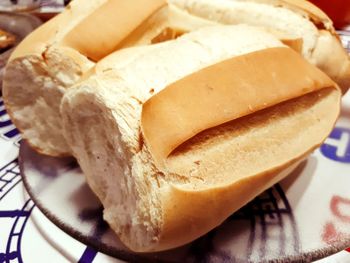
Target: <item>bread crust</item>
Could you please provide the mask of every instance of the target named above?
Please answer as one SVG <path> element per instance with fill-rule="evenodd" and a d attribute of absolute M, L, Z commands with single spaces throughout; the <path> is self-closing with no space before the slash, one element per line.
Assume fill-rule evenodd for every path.
<path fill-rule="evenodd" d="M 334 81 L 338 83 L 344 95 L 350 87 L 350 59 L 349 55 L 343 47 L 341 42 L 334 28 L 333 23 L 326 13 L 316 6 L 308 1 L 304 0 L 254 0 L 264 2 L 285 3 L 292 8 L 295 7 L 304 11 L 308 14 L 314 23 L 319 26 L 321 23 L 325 29 L 319 28 L 320 36 L 314 51 L 312 60 L 316 60 L 315 65 L 317 66 L 331 77 Z M 326 41 L 327 43 L 320 44 L 320 42 L 325 42 Z M 324 41 L 321 40 L 326 38 L 328 39 Z"/>
<path fill-rule="evenodd" d="M 142 105 L 141 127 L 145 141 L 158 167 L 166 170 L 166 158 L 175 148 L 202 131 L 255 112 L 293 98 L 326 87 L 336 87 L 335 83 L 326 75 L 318 69 L 308 63 L 298 54 L 286 46 L 261 50 L 226 60 L 201 70 L 172 84 L 153 96 Z M 259 67 L 265 67 L 264 74 L 260 75 Z M 265 72 L 274 72 L 270 75 L 265 74 Z M 269 87 L 268 91 L 260 87 Z M 205 110 L 211 108 L 210 114 Z M 281 59 L 286 62 L 281 64 Z M 215 77 L 220 74 L 220 78 Z"/>
<path fill-rule="evenodd" d="M 112 55 L 97 65 L 95 74 L 65 95 L 62 106 L 67 136 L 86 176 L 90 185 L 105 207 L 105 218 L 124 244 L 134 251 L 144 252 L 165 250 L 185 244 L 206 233 L 221 223 L 231 214 L 288 173 L 279 174 L 304 158 L 324 140 L 332 129 L 339 113 L 341 93 L 338 87 L 322 72 L 311 65 L 325 81 L 315 80 L 312 75 L 304 72 L 307 85 L 288 100 L 274 106 L 266 104 L 264 108 L 215 127 L 210 126 L 175 149 L 167 158 L 167 169 L 162 169 L 152 157 L 149 145 L 140 132 L 140 123 L 142 103 L 151 97 L 150 88 L 157 94 L 168 89 L 170 84 L 191 74 L 199 73 L 201 69 L 235 56 L 246 56 L 254 51 L 277 47 L 286 48 L 272 35 L 253 27 L 243 26 L 221 26 L 204 29 L 185 35 L 173 42 L 164 43 L 159 46 L 151 46 L 135 49 L 138 54 L 127 63 L 124 59 L 133 50 L 125 50 Z M 272 73 L 262 60 L 254 69 L 262 75 Z M 271 78 L 259 88 L 275 93 L 271 88 Z M 239 74 L 243 84 L 253 76 L 249 74 Z M 218 42 L 225 42 L 220 50 L 215 50 Z M 172 94 L 166 93 L 165 101 L 172 100 Z M 290 69 L 286 67 L 283 76 L 287 78 Z M 244 100 L 244 92 L 236 95 Z M 283 64 L 287 58 L 276 60 Z M 278 79 L 281 85 L 287 79 Z M 254 42 L 256 37 L 262 40 L 258 43 Z M 161 73 L 158 64 L 163 65 Z M 157 73 L 159 79 L 153 79 Z M 170 116 L 171 121 L 178 122 Z"/>
<path fill-rule="evenodd" d="M 283 7 L 309 19 L 319 31 L 316 42 L 311 51 L 311 55 L 305 53 L 304 55 L 309 61 L 321 69 L 340 85 L 340 86 L 344 95 L 349 88 L 350 78 L 349 56 L 343 47 L 330 19 L 323 11 L 311 3 L 305 0 L 250 0 L 230 1 L 228 0 L 226 4 L 229 6 L 231 2 L 249 3 L 251 2 L 267 4 L 278 7 Z M 210 10 L 215 16 L 215 12 L 212 12 L 215 8 L 220 9 L 220 3 L 223 3 L 227 1 L 221 1 L 217 2 L 208 0 L 198 0 L 196 5 L 190 6 L 182 0 L 173 0 L 174 4 L 180 6 L 188 11 L 191 15 L 199 15 L 206 19 L 210 20 L 211 18 L 210 14 L 204 14 L 201 10 L 200 2 L 204 5 L 210 5 L 211 9 Z M 292 39 L 280 39 L 287 44 L 291 44 L 291 47 L 298 49 L 298 39 L 290 38 Z M 229 21 L 225 21 L 226 17 L 222 17 L 224 23 L 229 23 Z M 326 57 L 332 58 L 329 60 L 323 59 Z M 333 54 L 333 50 L 336 50 L 336 55 Z M 325 38 L 330 38 L 326 41 L 324 41 Z M 260 25 L 264 28 L 264 23 Z M 328 31 L 327 35 L 323 32 Z M 323 41 L 322 45 L 318 44 Z M 279 32 L 275 35 L 278 36 Z M 266 28 L 271 32 L 270 29 Z"/>
<path fill-rule="evenodd" d="M 286 156 L 276 157 L 287 160 L 267 170 L 238 179 L 232 178 L 218 185 L 205 187 L 197 189 L 194 185 L 178 185 L 170 184 L 168 188 L 161 193 L 163 221 L 159 240 L 157 244 L 152 250 L 159 251 L 179 246 L 189 242 L 203 235 L 220 224 L 229 216 L 250 201 L 259 194 L 288 175 L 300 161 L 304 160 L 307 156 L 322 144 L 327 135 L 333 128 L 340 111 L 339 105 L 341 96 L 338 89 L 328 89 L 328 95 L 333 97 L 331 104 L 327 104 L 333 109 L 327 108 L 332 113 L 327 116 L 334 120 L 327 123 L 327 127 L 322 130 L 323 135 L 314 135 L 319 137 L 317 143 L 315 140 L 296 156 L 286 154 Z M 229 157 L 222 163 L 229 161 Z M 338 102 L 332 104 L 334 99 Z M 208 176 L 214 176 L 214 174 Z"/>
<path fill-rule="evenodd" d="M 324 99 L 325 103 L 323 109 L 318 109 L 322 118 L 316 119 L 321 124 L 315 124 L 321 131 L 314 131 L 304 138 L 309 144 L 300 144 L 305 148 L 293 151 L 285 150 L 285 156 L 280 157 L 275 156 L 276 162 L 258 171 L 243 173 L 239 179 L 230 174 L 235 170 L 229 165 L 225 175 L 211 169 L 217 166 L 227 167 L 230 158 L 236 154 L 227 147 L 221 152 L 214 152 L 212 145 L 200 144 L 204 147 L 197 150 L 197 154 L 203 157 L 207 162 L 197 168 L 197 159 L 193 162 L 188 161 L 184 162 L 180 157 L 187 156 L 189 151 L 178 151 L 170 157 L 166 173 L 167 178 L 172 178 L 172 181 L 164 179 L 163 184 L 159 183 L 159 193 L 160 207 L 155 207 L 161 214 L 160 229 L 151 229 L 160 234 L 154 237 L 153 244 L 136 244 L 128 236 L 121 237 L 131 249 L 142 252 L 164 250 L 184 244 L 200 236 L 224 221 L 230 214 L 249 201 L 255 196 L 282 178 L 285 174 L 281 172 L 304 158 L 324 140 L 333 127 L 339 113 L 340 93 L 335 84 L 326 82 L 327 84 L 319 84 L 322 91 L 317 91 L 313 95 L 323 102 L 322 92 L 325 90 L 329 91 L 330 100 Z M 48 24 L 31 35 L 22 47 L 15 52 L 8 67 L 8 72 L 5 84 L 4 96 L 6 105 L 14 122 L 25 135 L 24 138 L 29 138 L 29 143 L 43 153 L 56 156 L 70 154 L 69 144 L 65 151 L 58 152 L 53 149 L 47 150 L 47 145 L 32 143 L 30 134 L 26 134 L 26 123 L 22 124 L 16 121 L 18 113 L 16 108 L 12 104 L 10 92 L 15 92 L 10 90 L 11 76 L 18 70 L 15 66 L 24 57 L 32 56 L 39 60 L 40 64 L 50 69 L 39 76 L 52 77 L 52 82 L 58 81 L 59 72 L 70 73 L 70 69 L 61 70 L 61 62 L 51 68 L 49 57 L 51 49 L 67 54 L 65 57 L 69 57 L 68 62 L 75 65 L 77 69 L 72 76 L 64 76 L 60 80 L 64 85 L 58 90 L 59 94 L 55 110 L 57 110 L 56 120 L 60 120 L 61 114 L 57 109 L 70 103 L 68 97 L 66 103 L 61 105 L 60 101 L 66 90 L 80 80 L 83 75 L 88 71 L 93 74 L 92 68 L 94 64 L 85 57 L 89 56 L 96 60 L 105 55 L 104 51 L 95 57 L 88 55 L 90 51 L 81 51 L 86 55 L 82 55 L 76 50 L 58 44 L 57 49 L 52 48 L 54 43 L 73 43 L 79 47 L 80 43 L 66 41 L 65 36 L 74 31 L 74 26 L 65 29 L 66 31 L 56 34 L 60 29 L 59 24 L 68 21 L 67 17 L 73 16 L 75 3 L 85 4 L 76 1 L 69 7 L 67 11 Z M 144 161 L 155 166 L 149 176 L 160 177 L 164 171 L 156 164 L 154 159 L 148 154 L 148 150 L 152 151 L 148 144 L 139 139 L 136 149 L 130 150 L 129 155 L 144 153 L 146 157 Z M 338 55 L 333 62 L 338 65 L 338 61 L 348 61 L 347 55 L 340 51 L 340 42 L 330 32 L 325 35 L 325 41 L 317 43 L 321 46 L 314 51 L 324 52 L 322 46 L 332 47 L 337 44 Z M 349 78 L 349 65 L 345 62 L 341 64 L 341 70 L 336 70 L 330 74 L 332 78 L 336 78 L 342 83 L 344 77 Z M 32 81 L 33 92 L 30 97 L 49 104 L 50 100 L 49 96 L 40 90 L 33 90 L 39 83 Z M 131 109 L 139 107 L 144 101 L 128 95 L 126 97 L 133 100 L 133 104 L 126 110 L 126 118 L 137 113 Z M 100 106 L 108 111 L 109 122 L 116 121 L 112 107 L 103 104 L 103 97 L 101 96 Z M 102 193 L 97 193 L 103 201 L 107 200 L 105 185 L 101 183 L 94 189 Z M 313 115 L 308 119 L 309 114 L 300 114 L 300 126 L 304 127 Z M 101 0 L 88 7 L 87 13 L 92 14 L 96 6 L 102 6 L 106 1 Z M 245 145 L 263 152 L 263 146 L 249 142 Z M 121 136 L 127 136 L 120 131 L 119 123 L 111 123 Z M 83 21 L 82 25 L 87 25 L 83 22 L 86 17 L 77 15 L 76 25 Z M 299 97 L 305 93 L 299 90 L 294 97 Z M 32 80 L 36 79 L 30 75 L 36 71 L 30 71 L 27 76 Z M 329 62 L 321 59 L 317 62 L 321 65 Z M 69 109 L 60 110 L 65 113 L 69 119 Z M 194 148 L 201 143 L 195 142 L 189 146 Z M 213 136 L 215 142 L 220 141 L 220 136 Z M 180 180 L 176 181 L 176 176 L 185 178 L 184 182 Z M 110 156 L 115 153 L 113 146 L 105 146 L 112 148 Z M 109 70 L 107 64 L 99 70 Z M 309 11 L 316 16 L 318 11 L 313 10 Z M 196 171 L 199 174 L 196 179 L 193 175 Z M 39 97 L 31 96 L 38 91 Z M 101 81 L 95 79 L 97 87 Z M 26 94 L 23 88 L 23 94 L 19 91 L 19 96 Z M 49 42 L 42 42 L 48 36 Z M 133 89 L 132 85 L 122 87 Z M 142 138 L 142 134 L 138 133 L 138 138 Z M 124 165 L 132 170 L 128 163 Z M 326 21 L 326 19 L 321 17 L 320 21 Z M 68 120 L 66 128 L 70 129 Z M 33 117 L 38 112 L 33 111 Z M 77 158 L 79 159 L 79 154 L 75 153 Z M 210 177 L 218 179 L 216 182 Z M 89 154 L 94 157 L 94 153 L 87 153 Z M 207 216 L 208 213 L 216 216 Z M 129 186 L 127 180 L 124 184 Z M 195 44 L 200 46 L 200 41 Z M 331 71 L 328 67 L 325 71 Z M 46 131 L 44 125 L 42 131 Z M 58 135 L 62 132 L 58 129 Z M 345 93 L 346 88 L 342 87 Z M 166 98 L 170 101 L 173 98 Z M 262 112 L 258 111 L 257 116 Z M 124 158 L 131 158 L 130 155 Z M 93 175 L 91 180 L 95 180 Z M 133 132 L 130 137 L 134 136 Z"/>
<path fill-rule="evenodd" d="M 63 39 L 65 35 L 69 33 L 74 27 L 87 17 L 94 13 L 97 8 L 109 0 L 103 0 L 89 1 L 88 3 L 83 0 L 76 0 L 71 2 L 69 6 L 61 13 L 42 25 L 30 34 L 19 44 L 10 57 L 10 61 L 16 58 L 23 57 L 27 55 L 40 54 L 46 50 L 49 46 L 54 45 L 59 46 Z"/>
<path fill-rule="evenodd" d="M 59 104 L 64 93 L 96 64 L 88 58 L 97 60 L 110 53 L 131 33 L 154 13 L 166 5 L 165 0 L 145 0 L 147 8 L 141 7 L 142 3 L 126 0 L 99 0 L 86 2 L 82 0 L 74 0 L 63 12 L 44 24 L 29 35 L 20 43 L 12 54 L 6 67 L 3 86 L 3 95 L 5 104 L 12 121 L 32 147 L 41 153 L 58 157 L 72 155 L 63 135 Z M 136 4 L 139 8 L 137 10 L 137 17 L 128 16 L 128 12 L 122 16 L 117 16 L 113 13 L 113 9 L 132 9 Z M 113 30 L 118 22 L 129 24 L 122 30 Z M 103 28 L 103 24 L 108 22 L 103 19 L 109 19 L 109 24 Z M 91 18 L 99 19 L 91 24 Z M 50 99 L 48 93 L 53 93 Z M 24 111 L 32 113 L 27 115 Z M 81 38 L 76 38 L 77 34 Z"/>
<path fill-rule="evenodd" d="M 32 95 L 36 94 L 40 97 L 46 97 L 42 93 L 47 91 L 35 79 L 50 76 L 53 87 L 60 93 L 59 88 L 67 89 L 71 86 L 68 82 L 76 81 L 91 69 L 94 64 L 90 59 L 97 61 L 114 50 L 124 46 L 146 44 L 159 34 L 161 27 L 167 26 L 166 20 L 171 19 L 172 14 L 167 9 L 165 0 L 153 0 L 146 5 L 148 9 L 137 9 L 138 14 L 135 19 L 127 16 L 121 18 L 128 25 L 122 33 L 109 27 L 97 28 L 99 24 L 109 22 L 113 25 L 120 20 L 120 16 L 114 16 L 109 12 L 119 6 L 128 9 L 132 8 L 132 2 L 125 0 L 97 0 L 86 3 L 82 0 L 74 0 L 65 11 L 40 27 L 19 44 L 11 56 L 6 72 L 10 72 L 11 78 L 20 78 L 12 73 L 20 71 L 17 67 L 27 67 L 27 79 L 31 84 L 24 89 L 33 89 Z M 350 85 L 350 64 L 348 55 L 342 47 L 340 42 L 335 33 L 330 20 L 323 12 L 309 2 L 302 0 L 295 1 L 287 0 L 252 0 L 252 1 L 287 7 L 297 12 L 306 13 L 314 23 L 323 25 L 328 31 L 321 30 L 320 35 L 311 57 L 311 61 L 325 72 L 341 86 L 344 95 Z M 33 147 L 43 153 L 53 156 L 65 156 L 70 154 L 70 150 L 64 141 L 61 131 L 62 125 L 57 107 L 47 106 L 47 114 L 58 129 L 47 128 L 47 133 L 52 133 L 53 140 L 41 141 L 39 135 L 35 143 L 30 134 L 36 129 L 32 125 L 28 128 L 32 131 L 27 131 L 29 123 L 23 123 L 23 119 L 18 119 L 15 113 L 19 107 L 11 109 L 12 105 L 11 100 L 16 100 L 11 97 L 24 90 L 20 88 L 17 93 L 18 86 L 5 73 L 4 84 L 4 99 L 12 120 Z M 61 52 L 67 64 L 74 65 L 74 68 L 64 68 L 64 74 L 72 79 L 60 87 L 55 83 L 60 82 L 59 78 L 60 72 L 52 71 L 50 67 L 31 72 L 32 66 L 30 60 L 31 56 L 40 60 L 43 65 L 47 62 L 45 56 L 53 49 L 57 52 Z M 176 19 L 188 22 L 188 30 L 190 30 L 213 23 L 209 14 L 201 20 L 190 12 L 187 16 L 183 14 Z M 302 49 L 302 39 L 284 39 L 284 42 L 298 50 Z M 169 1 L 173 13 L 181 13 L 180 8 L 176 9 L 177 0 Z M 34 116 L 28 116 L 34 122 L 41 121 L 44 130 L 45 123 L 44 118 L 38 120 Z M 32 101 L 26 101 L 27 105 L 36 104 Z M 63 59 L 58 59 L 56 64 L 62 63 Z M 153 20 L 150 14 L 157 14 Z M 61 99 L 62 95 L 58 95 L 57 102 Z M 55 149 L 55 143 L 61 145 Z M 149 26 L 150 33 L 145 26 Z M 45 132 L 37 130 L 39 134 Z M 96 18 L 92 24 L 92 18 Z M 143 5 L 139 2 L 138 7 Z M 75 75 L 69 74 L 73 71 Z"/>
<path fill-rule="evenodd" d="M 183 245 L 192 241 L 218 226 L 233 213 L 246 204 L 259 194 L 273 185 L 289 174 L 296 165 L 308 155 L 305 154 L 278 167 L 252 176 L 224 186 L 198 191 L 183 189 L 174 185 L 170 186 L 167 192 L 162 192 L 162 203 L 163 223 L 160 238 L 158 243 L 154 250 L 157 251 L 165 250 Z"/>
<path fill-rule="evenodd" d="M 63 38 L 62 43 L 63 45 L 68 46 L 78 51 L 94 61 L 98 61 L 107 55 L 118 49 L 123 40 L 135 30 L 153 14 L 166 5 L 166 0 L 139 0 L 136 2 L 128 0 L 108 0 L 93 13 L 78 24 Z M 102 24 L 104 28 L 100 28 Z"/>

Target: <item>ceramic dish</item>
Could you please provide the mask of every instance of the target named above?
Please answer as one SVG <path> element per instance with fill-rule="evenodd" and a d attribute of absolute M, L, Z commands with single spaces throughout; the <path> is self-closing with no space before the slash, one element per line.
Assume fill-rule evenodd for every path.
<path fill-rule="evenodd" d="M 230 217 L 221 225 L 206 235 L 183 247 L 166 252 L 147 254 L 134 253 L 125 248 L 112 232 L 102 218 L 102 206 L 87 186 L 80 170 L 74 159 L 58 159 L 43 156 L 33 151 L 24 141 L 20 146 L 20 170 L 24 180 L 25 186 L 31 197 L 42 212 L 59 227 L 77 239 L 104 253 L 129 261 L 151 261 L 155 260 L 173 262 L 258 262 L 267 261 L 290 262 L 308 262 L 333 254 L 350 246 L 350 201 L 349 196 L 350 174 L 350 94 L 344 98 L 341 118 L 325 143 L 303 162 L 285 179 L 266 191 Z"/>

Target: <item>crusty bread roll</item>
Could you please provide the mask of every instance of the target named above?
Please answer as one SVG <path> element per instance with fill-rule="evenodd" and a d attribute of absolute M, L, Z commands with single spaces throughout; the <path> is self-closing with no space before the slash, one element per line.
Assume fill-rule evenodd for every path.
<path fill-rule="evenodd" d="M 305 0 L 218 0 L 214 1 L 210 0 L 169 0 L 176 6 L 194 16 L 224 24 L 237 24 L 244 23 L 250 25 L 263 27 L 273 33 L 286 43 L 299 48 L 298 40 L 302 40 L 301 49 L 300 51 L 307 60 L 321 69 L 340 85 L 344 94 L 350 86 L 350 61 L 349 56 L 343 47 L 334 29 L 332 22 L 325 13 L 311 3 Z"/>
<path fill-rule="evenodd" d="M 187 34 L 174 40 L 150 46 L 125 49 L 108 56 L 97 64 L 86 79 L 73 87 L 64 96 L 61 107 L 65 136 L 86 177 L 88 184 L 104 205 L 104 217 L 123 242 L 132 250 L 141 252 L 165 250 L 182 245 L 199 237 L 223 222 L 228 216 L 286 175 L 286 169 L 304 158 L 322 142 L 332 130 L 340 109 L 341 91 L 327 75 L 301 58 L 299 54 L 283 44 L 271 34 L 253 27 L 242 25 L 207 27 Z"/>
<path fill-rule="evenodd" d="M 39 28 L 27 37 L 14 51 L 7 66 L 4 78 L 3 91 L 4 102 L 13 122 L 31 146 L 43 154 L 54 156 L 62 156 L 71 155 L 70 150 L 63 136 L 61 119 L 59 108 L 63 94 L 94 66 L 96 62 L 113 51 L 130 46 L 146 45 L 167 40 L 197 28 L 212 24 L 210 21 L 189 15 L 172 4 L 168 5 L 166 0 L 100 0 L 94 1 L 74 0 L 63 12 Z M 170 31 L 170 35 L 163 34 Z"/>
<path fill-rule="evenodd" d="M 157 40 L 164 30 L 175 28 L 181 33 L 190 30 L 198 24 L 205 25 L 209 22 L 195 17 L 191 18 L 177 10 L 173 12 L 167 5 L 166 0 L 97 0 L 91 1 L 75 0 L 60 14 L 29 35 L 14 51 L 7 66 L 4 78 L 3 91 L 4 102 L 13 122 L 22 133 L 23 138 L 27 139 L 30 145 L 40 152 L 48 155 L 57 156 L 70 155 L 70 150 L 63 136 L 61 118 L 59 111 L 61 99 L 66 90 L 74 84 L 99 60 L 112 52 L 125 46 L 151 44 L 153 40 Z M 169 35 L 158 41 L 165 41 Z"/>
<path fill-rule="evenodd" d="M 4 78 L 3 91 L 4 101 L 12 120 L 29 144 L 41 153 L 53 156 L 72 155 L 62 133 L 62 124 L 59 108 L 63 94 L 94 66 L 95 62 L 114 51 L 125 47 L 147 45 L 175 38 L 182 34 L 208 25 L 244 23 L 262 27 L 278 36 L 285 43 L 302 53 L 304 57 L 330 75 L 341 87 L 344 93 L 350 84 L 350 65 L 348 57 L 336 36 L 330 20 L 323 12 L 304 0 L 293 1 L 287 0 L 216 0 L 167 0 L 139 0 L 102 0 L 92 1 L 74 0 L 66 10 L 31 34 L 17 47 L 8 64 Z"/>

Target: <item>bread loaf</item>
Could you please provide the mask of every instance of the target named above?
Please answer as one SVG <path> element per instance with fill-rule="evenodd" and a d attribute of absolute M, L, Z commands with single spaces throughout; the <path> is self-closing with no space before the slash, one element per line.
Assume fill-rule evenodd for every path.
<path fill-rule="evenodd" d="M 96 62 L 112 52 L 126 47 L 147 45 L 175 38 L 187 32 L 210 25 L 243 23 L 261 27 L 272 33 L 285 43 L 301 53 L 307 59 L 325 72 L 340 85 L 344 94 L 350 84 L 350 65 L 348 57 L 334 31 L 332 23 L 326 15 L 316 7 L 304 0 L 293 1 L 287 0 L 170 0 L 145 0 L 139 1 L 131 0 L 100 0 L 92 1 L 74 0 L 64 12 L 48 22 L 27 37 L 15 50 L 6 68 L 3 86 L 4 102 L 12 120 L 29 144 L 41 153 L 54 156 L 62 156 L 71 155 L 71 150 L 64 137 L 59 108 L 63 94 L 82 77 L 88 75 Z"/>
<path fill-rule="evenodd" d="M 13 122 L 31 146 L 41 153 L 53 156 L 62 156 L 71 155 L 70 149 L 63 136 L 61 119 L 59 108 L 63 94 L 85 74 L 102 58 L 114 51 L 124 47 L 133 46 L 148 45 L 158 41 L 165 41 L 178 35 L 172 35 L 159 38 L 168 30 L 177 31 L 181 34 L 208 25 L 213 24 L 210 21 L 189 15 L 173 5 L 167 5 L 166 0 L 101 0 L 93 1 L 75 0 L 60 14 L 39 28 L 27 37 L 14 51 L 7 66 L 4 78 L 3 91 L 4 102 Z"/>
<path fill-rule="evenodd" d="M 165 250 L 185 244 L 206 233 L 221 223 L 232 213 L 287 174 L 286 170 L 305 157 L 323 141 L 332 129 L 339 113 L 341 92 L 337 85 L 325 74 L 307 62 L 271 34 L 253 27 L 241 25 L 207 27 L 184 35 L 174 40 L 150 46 L 129 48 L 115 53 L 98 62 L 89 76 L 69 90 L 64 96 L 61 107 L 65 137 L 80 165 L 90 186 L 104 205 L 104 218 L 127 246 L 132 250 L 141 252 Z M 224 102 L 226 96 L 233 104 Z"/>
<path fill-rule="evenodd" d="M 302 40 L 301 53 L 307 60 L 321 69 L 340 85 L 344 94 L 350 86 L 350 62 L 349 57 L 342 45 L 334 29 L 332 22 L 327 15 L 311 3 L 304 0 L 221 0 L 214 1 L 208 0 L 171 0 L 172 3 L 181 9 L 186 11 L 193 16 L 196 16 L 223 24 L 238 24 L 242 23 L 256 26 L 263 27 L 273 33 L 287 44 L 294 45 L 298 45 L 299 40 Z"/>
<path fill-rule="evenodd" d="M 136 42 L 135 45 L 150 44 L 153 38 L 160 34 L 164 28 L 172 27 L 168 19 L 169 13 L 165 0 L 99 0 L 93 1 L 75 0 L 60 14 L 46 23 L 28 36 L 24 41 L 20 43 L 13 53 L 6 68 L 3 86 L 3 96 L 6 107 L 13 122 L 22 133 L 23 138 L 27 139 L 31 146 L 40 152 L 48 155 L 57 156 L 70 155 L 70 150 L 63 136 L 61 118 L 59 111 L 61 99 L 66 90 L 78 81 L 95 63 L 105 56 L 125 45 L 131 45 L 131 39 Z M 144 30 L 138 30 L 141 25 L 146 26 Z"/>

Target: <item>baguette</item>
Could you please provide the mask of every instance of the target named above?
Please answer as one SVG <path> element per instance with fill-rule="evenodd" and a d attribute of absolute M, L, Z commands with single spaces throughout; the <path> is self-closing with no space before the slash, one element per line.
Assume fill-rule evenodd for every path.
<path fill-rule="evenodd" d="M 13 122 L 31 146 L 43 154 L 54 156 L 63 156 L 72 155 L 71 150 L 64 137 L 59 107 L 65 91 L 90 74 L 96 62 L 116 50 L 128 47 L 147 45 L 165 41 L 202 27 L 215 25 L 244 23 L 261 27 L 276 35 L 283 42 L 298 51 L 307 59 L 325 72 L 340 85 L 344 94 L 350 84 L 350 65 L 348 57 L 334 31 L 332 23 L 324 13 L 307 1 L 267 0 L 236 1 L 230 0 L 167 0 L 136 1 L 118 0 L 104 0 L 92 1 L 74 0 L 64 12 L 48 22 L 31 34 L 15 49 L 6 68 L 3 86 L 3 97 L 8 112 Z"/>
<path fill-rule="evenodd" d="M 179 8 L 188 12 L 188 14 L 219 23 L 224 24 L 235 24 L 244 23 L 249 25 L 260 26 L 265 28 L 278 37 L 284 42 L 292 46 L 296 45 L 298 50 L 301 39 L 301 53 L 307 60 L 318 67 L 331 77 L 342 89 L 344 95 L 350 86 L 350 63 L 349 56 L 342 45 L 330 19 L 325 13 L 308 1 L 302 0 L 218 0 L 214 1 L 208 0 L 171 0 L 171 2 Z"/>
<path fill-rule="evenodd" d="M 12 54 L 7 65 L 3 85 L 3 97 L 8 112 L 13 122 L 21 132 L 23 138 L 28 140 L 29 144 L 38 151 L 44 154 L 55 156 L 62 156 L 71 155 L 70 150 L 63 136 L 61 118 L 59 111 L 59 107 L 63 94 L 86 73 L 102 58 L 125 45 L 129 45 L 132 38 L 136 45 L 148 44 L 167 27 L 178 27 L 170 23 L 177 21 L 168 21 L 168 9 L 165 0 L 143 0 L 139 1 L 121 0 L 99 0 L 93 1 L 75 0 L 60 14 L 37 29 L 21 42 Z M 141 25 L 145 25 L 145 30 L 137 30 Z"/>
<path fill-rule="evenodd" d="M 13 122 L 31 146 L 41 153 L 52 156 L 64 156 L 71 155 L 71 151 L 63 136 L 61 117 L 59 111 L 62 96 L 71 86 L 79 81 L 82 76 L 87 76 L 97 61 L 114 51 L 125 47 L 147 45 L 161 41 L 165 41 L 178 35 L 204 26 L 211 25 L 210 21 L 189 15 L 173 5 L 167 5 L 166 0 L 144 0 L 140 1 L 132 0 L 105 0 L 91 1 L 75 0 L 60 14 L 39 28 L 27 37 L 14 51 L 6 68 L 3 87 L 3 97 L 8 112 Z M 167 31 L 179 33 L 160 37 Z"/>
<path fill-rule="evenodd" d="M 294 51 L 283 44 L 273 35 L 253 27 L 241 25 L 207 27 L 184 35 L 174 40 L 150 46 L 129 48 L 108 56 L 97 64 L 90 75 L 67 92 L 62 100 L 61 109 L 65 137 L 81 167 L 90 186 L 104 206 L 104 218 L 126 246 L 137 252 L 160 251 L 183 245 L 206 233 L 224 221 L 228 216 L 286 175 L 291 166 L 301 160 L 322 143 L 332 129 L 339 113 L 341 92 L 337 85 L 324 73 L 305 61 Z M 256 96 L 247 96 L 248 91 Z"/>

